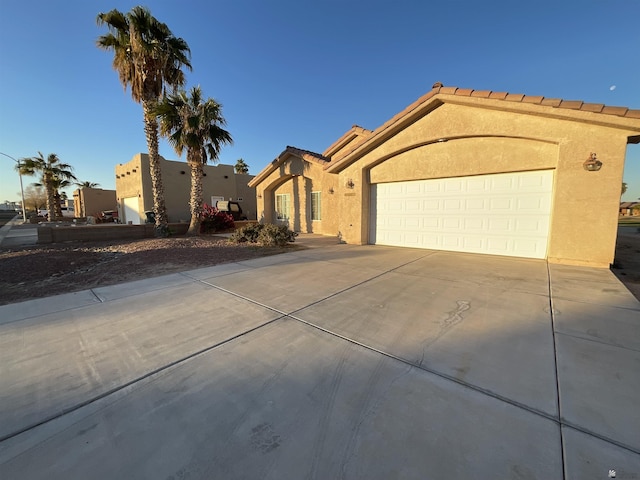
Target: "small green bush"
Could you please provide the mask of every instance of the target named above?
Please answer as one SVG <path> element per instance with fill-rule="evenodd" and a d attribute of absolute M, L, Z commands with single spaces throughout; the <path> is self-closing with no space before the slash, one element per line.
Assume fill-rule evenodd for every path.
<path fill-rule="evenodd" d="M 262 224 L 252 224 L 241 228 L 232 234 L 231 241 L 238 243 L 254 243 L 266 246 L 284 246 L 288 243 L 293 242 L 298 234 L 288 229 L 286 225 Z"/>

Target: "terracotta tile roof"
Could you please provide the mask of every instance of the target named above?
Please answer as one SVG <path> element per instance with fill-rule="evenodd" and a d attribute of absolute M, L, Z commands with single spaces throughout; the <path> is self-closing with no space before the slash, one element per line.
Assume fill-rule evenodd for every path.
<path fill-rule="evenodd" d="M 283 151 L 247 184 L 251 187 L 255 187 L 273 172 L 277 169 L 281 162 L 289 155 L 295 155 L 305 160 L 320 164 L 323 166 L 328 165 L 331 159 L 315 152 L 310 151 L 291 146 L 287 146 L 284 151 Z"/>
<path fill-rule="evenodd" d="M 542 96 L 535 96 L 520 94 L 515 94 L 504 92 L 479 91 L 454 87 L 445 87 L 438 83 L 436 83 L 431 91 L 424 96 L 432 96 L 439 93 L 461 96 L 481 97 L 485 98 L 500 99 L 510 101 L 578 110 L 632 118 L 640 118 L 640 110 L 624 107 L 606 106 L 602 104 L 586 103 L 579 101 L 571 101 L 560 99 L 556 99 L 546 98 Z M 423 96 L 422 101 L 427 100 Z"/>
<path fill-rule="evenodd" d="M 373 132 L 355 124 L 323 152 L 323 155 L 327 157 L 332 157 L 338 151 L 350 143 L 355 147 L 356 146 L 364 141 Z"/>
<path fill-rule="evenodd" d="M 278 158 L 279 158 L 285 153 L 290 153 L 298 156 L 306 160 L 309 160 L 319 162 L 323 164 L 330 162 L 330 158 L 324 156 L 318 153 L 306 150 L 291 146 L 287 146 L 286 148 Z"/>

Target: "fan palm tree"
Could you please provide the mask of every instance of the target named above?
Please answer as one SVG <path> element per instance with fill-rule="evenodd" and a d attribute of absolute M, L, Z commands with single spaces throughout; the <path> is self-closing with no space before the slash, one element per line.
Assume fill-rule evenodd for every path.
<path fill-rule="evenodd" d="M 232 138 L 229 132 L 222 127 L 227 124 L 222 114 L 222 106 L 213 99 L 203 99 L 200 86 L 192 88 L 190 92 L 181 91 L 165 96 L 157 106 L 155 111 L 160 121 L 160 131 L 168 140 L 178 155 L 182 155 L 183 151 L 187 150 L 187 162 L 190 168 L 191 178 L 190 206 L 191 220 L 187 235 L 199 235 L 203 200 L 202 186 L 203 170 L 204 165 L 210 160 L 215 163 L 223 145 L 233 143 Z"/>
<path fill-rule="evenodd" d="M 61 204 L 64 199 L 65 202 L 68 198 L 67 193 L 64 191 L 60 192 L 61 189 L 66 188 L 72 185 L 71 180 L 59 178 L 54 176 L 54 177 L 51 183 L 54 189 L 54 206 L 53 215 L 48 218 L 53 219 L 58 219 L 63 217 Z M 43 178 L 40 183 L 34 183 L 33 185 L 37 187 L 44 187 Z"/>
<path fill-rule="evenodd" d="M 101 185 L 98 183 L 88 181 L 84 181 L 82 182 L 75 182 L 74 185 L 80 188 L 95 188 Z"/>
<path fill-rule="evenodd" d="M 56 198 L 59 194 L 58 190 L 70 185 L 70 180 L 74 180 L 77 178 L 72 174 L 73 169 L 70 164 L 62 163 L 57 155 L 53 153 L 48 155 L 46 160 L 41 152 L 38 152 L 38 156 L 20 159 L 19 168 L 20 173 L 24 175 L 32 175 L 41 174 L 40 183 L 35 183 L 34 186 L 44 186 L 47 199 L 46 203 L 50 220 L 56 219 L 59 212 L 61 214 L 60 207 L 56 208 Z"/>
<path fill-rule="evenodd" d="M 125 14 L 115 9 L 97 16 L 98 26 L 107 25 L 109 33 L 98 37 L 97 47 L 114 53 L 113 67 L 118 73 L 120 81 L 124 88 L 130 87 L 133 100 L 143 106 L 144 126 L 148 148 L 156 225 L 156 233 L 159 237 L 168 235 L 168 221 L 166 210 L 158 149 L 158 127 L 156 117 L 153 112 L 157 102 L 168 85 L 172 90 L 185 84 L 185 77 L 181 67 L 191 68 L 189 47 L 183 39 L 174 36 L 167 25 L 154 18 L 146 7 L 137 6 Z"/>
<path fill-rule="evenodd" d="M 247 174 L 249 171 L 249 167 L 241 157 L 240 159 L 238 159 L 234 167 L 236 175 L 237 174 Z"/>

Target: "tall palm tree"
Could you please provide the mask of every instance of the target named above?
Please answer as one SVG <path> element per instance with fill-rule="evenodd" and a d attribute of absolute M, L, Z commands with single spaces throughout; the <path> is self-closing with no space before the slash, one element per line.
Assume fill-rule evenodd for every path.
<path fill-rule="evenodd" d="M 191 70 L 189 47 L 183 39 L 174 36 L 167 25 L 154 18 L 146 7 L 137 6 L 125 14 L 116 9 L 97 15 L 97 25 L 107 25 L 109 32 L 97 39 L 97 47 L 114 53 L 113 67 L 118 73 L 120 81 L 124 88 L 130 87 L 133 100 L 142 105 L 149 158 L 157 236 L 168 236 L 168 221 L 166 210 L 158 149 L 158 124 L 153 110 L 167 86 L 173 90 L 185 84 L 183 66 Z"/>
<path fill-rule="evenodd" d="M 249 171 L 249 167 L 242 158 L 239 158 L 236 163 L 234 167 L 235 171 L 235 173 L 240 174 L 247 174 Z"/>
<path fill-rule="evenodd" d="M 41 175 L 40 182 L 33 185 L 44 187 L 46 192 L 47 200 L 46 204 L 50 220 L 57 218 L 60 209 L 56 207 L 56 196 L 60 197 L 58 190 L 66 186 L 70 185 L 69 181 L 76 179 L 72 172 L 73 168 L 68 164 L 61 162 L 58 156 L 54 153 L 49 154 L 46 159 L 40 151 L 37 156 L 20 159 L 19 168 L 20 173 L 24 175 Z"/>
<path fill-rule="evenodd" d="M 82 182 L 75 182 L 74 185 L 80 188 L 95 188 L 101 185 L 98 183 L 88 181 L 84 181 Z"/>
<path fill-rule="evenodd" d="M 215 163 L 223 145 L 233 143 L 230 133 L 222 127 L 227 124 L 222 114 L 222 106 L 213 99 L 203 99 L 200 86 L 192 88 L 190 92 L 181 91 L 165 96 L 157 106 L 155 111 L 160 121 L 160 131 L 168 140 L 178 155 L 182 155 L 183 151 L 187 150 L 187 162 L 190 168 L 191 178 L 190 206 L 191 220 L 187 235 L 199 235 L 203 200 L 202 186 L 203 170 L 204 165 L 210 160 Z"/>

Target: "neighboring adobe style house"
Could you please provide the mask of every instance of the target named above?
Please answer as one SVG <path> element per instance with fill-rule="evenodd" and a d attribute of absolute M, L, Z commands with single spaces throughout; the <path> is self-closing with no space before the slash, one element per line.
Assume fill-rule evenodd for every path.
<path fill-rule="evenodd" d="M 117 196 L 115 190 L 107 190 L 96 188 L 82 187 L 74 191 L 73 196 L 73 202 L 76 217 L 99 216 L 102 211 L 116 210 L 117 204 L 116 200 Z"/>
<path fill-rule="evenodd" d="M 129 222 L 136 224 L 145 223 L 146 217 L 145 211 L 153 211 L 153 197 L 148 154 L 138 153 L 127 163 L 115 167 L 117 206 L 119 217 L 124 224 Z M 256 196 L 255 189 L 247 185 L 254 175 L 236 173 L 231 165 L 204 165 L 203 190 L 204 202 L 213 206 L 217 200 L 230 200 L 239 202 L 248 219 L 256 219 Z M 191 181 L 189 166 L 184 162 L 170 161 L 160 157 L 165 200 L 169 222 L 178 223 L 188 223 L 191 217 L 189 204 Z"/>
<path fill-rule="evenodd" d="M 627 143 L 640 143 L 640 110 L 533 96 L 447 87 L 437 83 L 432 90 L 372 132 L 355 126 L 321 154 L 288 147 L 248 184 L 257 190 L 258 216 L 267 222 L 287 221 L 296 231 L 335 235 L 350 244 L 377 244 L 546 259 L 550 262 L 607 267 L 613 262 L 622 177 Z"/>

